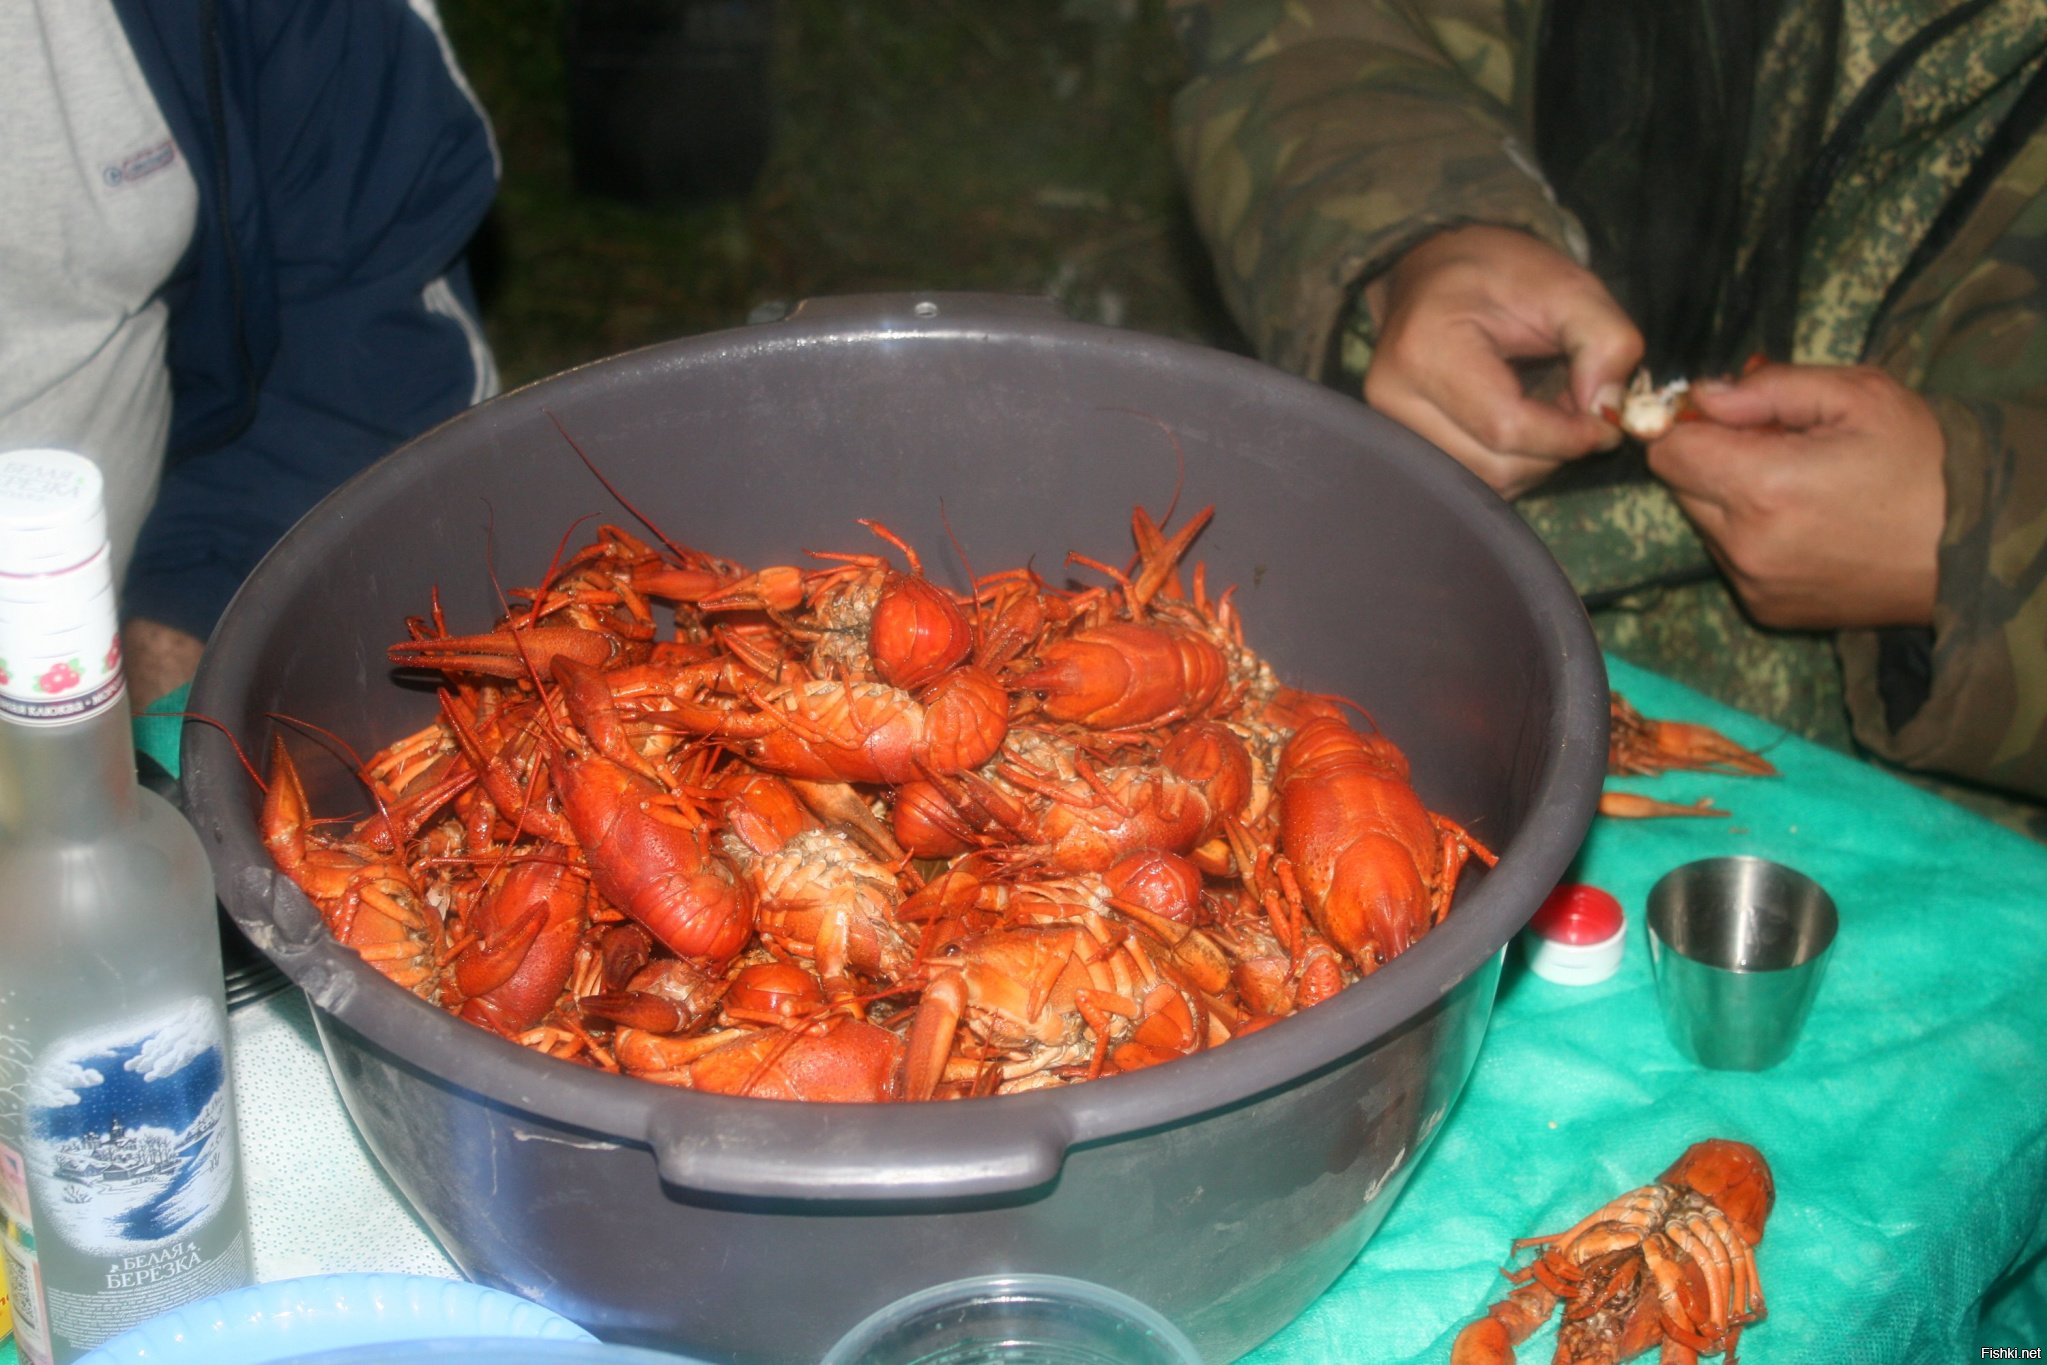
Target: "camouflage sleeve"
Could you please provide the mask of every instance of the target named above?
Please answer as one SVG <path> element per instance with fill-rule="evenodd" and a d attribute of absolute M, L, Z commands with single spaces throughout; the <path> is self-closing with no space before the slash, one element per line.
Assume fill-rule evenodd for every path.
<path fill-rule="evenodd" d="M 1557 204 L 1526 150 L 1527 39 L 1536 18 L 1536 0 L 1168 0 L 1193 75 L 1173 105 L 1173 141 L 1197 223 L 1210 249 L 1227 303 L 1263 358 L 1295 372 L 1322 378 L 1338 321 L 1362 284 L 1424 235 L 1458 223 L 1483 222 L 1524 228 L 1584 261 L 1583 233 Z"/>
<path fill-rule="evenodd" d="M 1874 632 L 1844 632 L 1839 643 L 1855 737 L 1877 754 L 1916 769 L 1940 772 L 2047 799 L 2047 519 L 2047 189 L 2047 138 L 2026 153 L 2033 165 L 2027 200 L 1992 243 L 1955 243 L 1972 262 L 1953 288 L 1901 311 L 1917 323 L 1884 364 L 1930 399 L 1945 436 L 1946 523 L 1940 545 L 1930 693 L 1916 714 L 1893 730 L 1877 689 L 1877 640 Z"/>
<path fill-rule="evenodd" d="M 1940 547 L 1930 694 L 1915 715 L 1893 731 L 1877 688 L 1877 633 L 1845 631 L 1840 641 L 1847 698 L 1857 739 L 1875 753 L 1911 768 L 1946 773 L 2047 800 L 2047 542 L 2040 529 L 2047 516 L 2047 404 L 2012 401 L 1967 401 L 1931 394 L 1946 440 L 1947 521 Z"/>

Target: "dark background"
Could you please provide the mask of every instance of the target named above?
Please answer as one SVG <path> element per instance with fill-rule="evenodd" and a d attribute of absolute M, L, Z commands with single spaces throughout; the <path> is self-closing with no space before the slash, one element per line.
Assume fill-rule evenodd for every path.
<path fill-rule="evenodd" d="M 1167 142 L 1167 107 L 1182 68 L 1157 0 L 440 0 L 450 39 L 496 129 L 505 164 L 500 200 L 474 250 L 486 324 L 508 387 L 648 343 L 739 325 L 757 308 L 818 295 L 906 289 L 986 290 L 1052 296 L 1072 317 L 1245 350 L 1215 295 L 1209 265 L 1187 217 Z"/>

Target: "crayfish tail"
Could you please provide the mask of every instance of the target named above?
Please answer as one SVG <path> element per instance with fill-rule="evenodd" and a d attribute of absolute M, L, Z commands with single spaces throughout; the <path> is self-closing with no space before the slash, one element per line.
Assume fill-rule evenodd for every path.
<path fill-rule="evenodd" d="M 1459 1333 L 1452 1346 L 1451 1365 L 1513 1365 L 1515 1358 L 1512 1341 L 1503 1325 L 1490 1315 L 1470 1324 Z"/>

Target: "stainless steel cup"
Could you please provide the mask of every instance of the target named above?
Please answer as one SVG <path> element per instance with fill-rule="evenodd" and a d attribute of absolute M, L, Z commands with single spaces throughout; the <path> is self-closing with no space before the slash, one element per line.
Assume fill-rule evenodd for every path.
<path fill-rule="evenodd" d="M 1701 860 L 1676 868 L 1658 881 L 1647 900 L 1650 950 L 1659 1003 L 1672 1041 L 1682 1054 L 1703 1067 L 1726 1070 L 1762 1070 L 1780 1063 L 1793 1049 L 1819 987 L 1838 924 L 1837 910 L 1829 894 L 1809 877 L 1779 863 L 1746 855 Z"/>

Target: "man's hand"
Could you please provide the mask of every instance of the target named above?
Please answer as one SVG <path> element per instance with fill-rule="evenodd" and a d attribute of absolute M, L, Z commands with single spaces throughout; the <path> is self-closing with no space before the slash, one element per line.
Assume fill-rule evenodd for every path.
<path fill-rule="evenodd" d="M 1564 462 L 1619 444 L 1621 431 L 1596 415 L 1601 406 L 1617 405 L 1623 386 L 1641 360 L 1643 338 L 1596 276 L 1528 233 L 1500 227 L 1474 226 L 1446 230 L 1416 245 L 1365 292 L 1379 334 L 1363 391 L 1368 404 L 1440 446 L 1504 496 L 1512 497 L 1536 485 Z M 1553 402 L 1528 398 L 1511 361 L 1559 358 L 1569 361 L 1569 385 Z"/>
<path fill-rule="evenodd" d="M 1873 368 L 1770 365 L 1731 383 L 1703 382 L 1690 390 L 1700 421 L 1681 423 L 1649 448 L 1649 468 L 1672 488 L 1757 623 L 1774 627 L 1820 629 L 1932 624 L 1937 584 L 1937 553 L 1945 520 L 1944 437 L 1927 401 Z"/>

